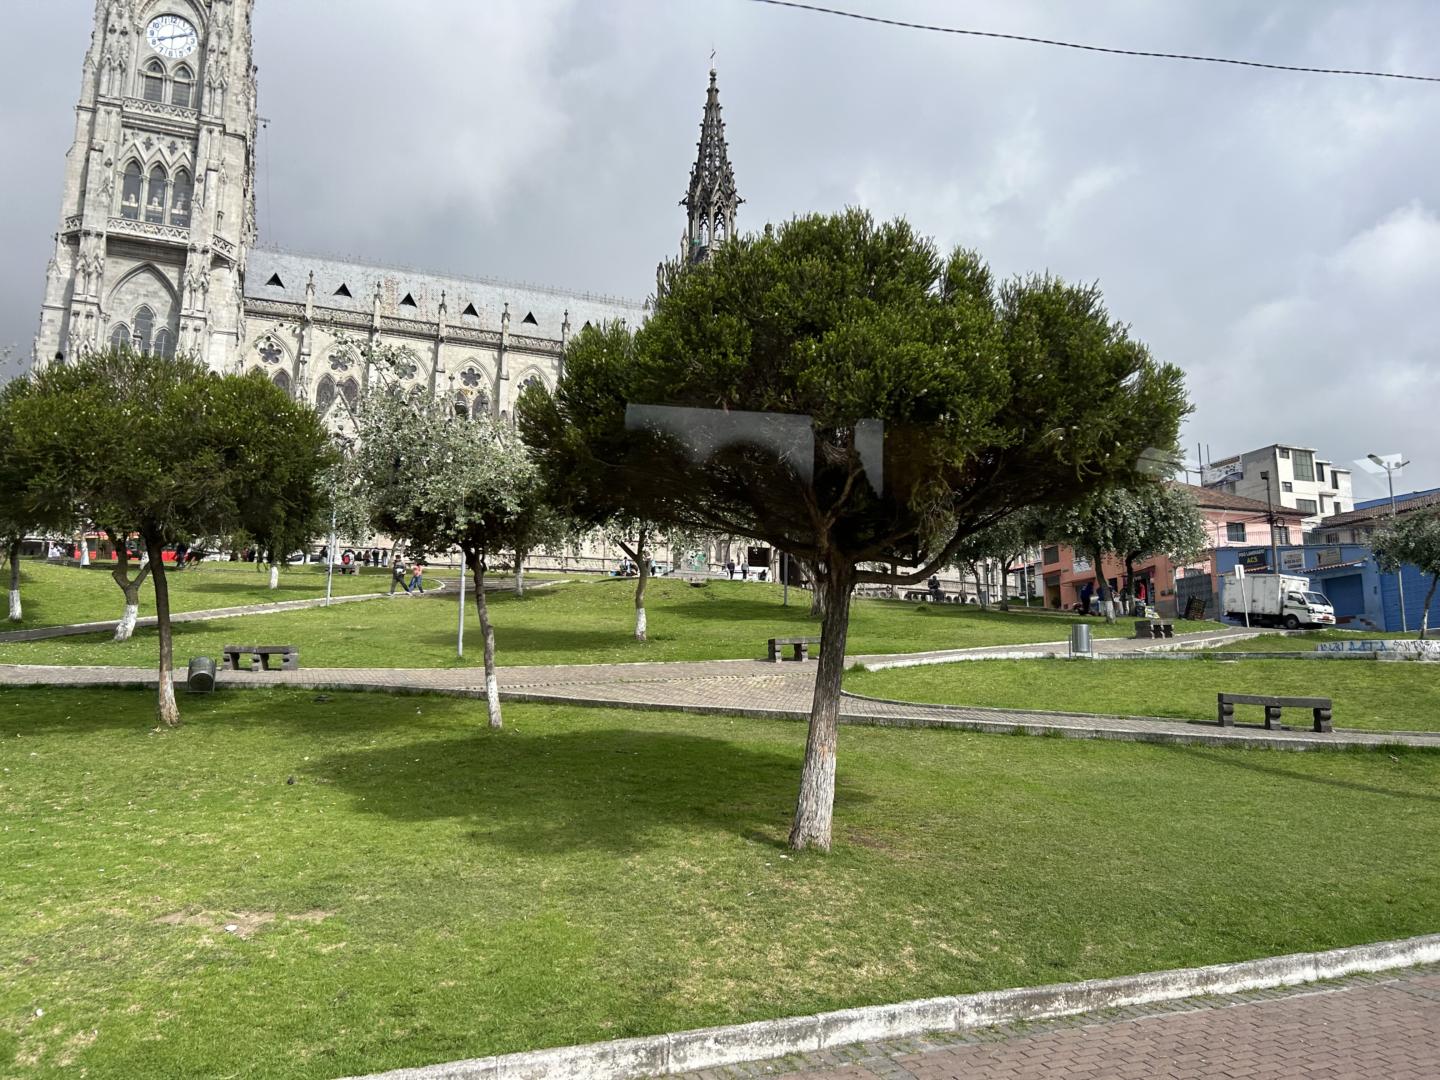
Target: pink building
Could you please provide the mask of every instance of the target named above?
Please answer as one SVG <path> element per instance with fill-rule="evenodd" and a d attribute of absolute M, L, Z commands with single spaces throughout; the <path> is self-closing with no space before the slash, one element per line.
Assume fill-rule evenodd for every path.
<path fill-rule="evenodd" d="M 1213 550 L 1224 547 L 1265 548 L 1271 544 L 1267 503 L 1202 487 L 1176 483 L 1171 485 L 1190 493 L 1205 520 L 1211 548 L 1196 561 L 1179 567 L 1164 556 L 1136 562 L 1135 579 L 1144 586 L 1146 599 L 1164 616 L 1176 616 L 1176 577 L 1194 575 L 1214 576 Z M 1097 577 L 1088 556 L 1078 555 L 1066 545 L 1046 545 L 1042 552 L 1043 595 L 1046 607 L 1068 609 L 1078 605 L 1086 583 L 1094 583 Z M 1281 546 L 1302 543 L 1301 526 L 1305 515 L 1291 507 L 1275 507 L 1275 542 Z M 1122 560 L 1108 555 L 1101 570 L 1108 583 L 1117 591 L 1125 586 L 1125 568 Z"/>

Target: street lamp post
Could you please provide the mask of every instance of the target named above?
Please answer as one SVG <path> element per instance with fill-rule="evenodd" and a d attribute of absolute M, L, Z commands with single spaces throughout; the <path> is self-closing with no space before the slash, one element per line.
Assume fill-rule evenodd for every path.
<path fill-rule="evenodd" d="M 1386 461 L 1374 453 L 1366 455 L 1370 461 L 1385 470 L 1393 521 L 1397 515 L 1397 509 L 1393 481 L 1394 472 L 1408 465 L 1409 461 L 1394 463 Z M 1405 607 L 1405 598 L 1403 584 L 1403 565 L 1397 567 L 1396 578 L 1402 628 L 1402 633 L 1408 632 L 1408 622 Z"/>

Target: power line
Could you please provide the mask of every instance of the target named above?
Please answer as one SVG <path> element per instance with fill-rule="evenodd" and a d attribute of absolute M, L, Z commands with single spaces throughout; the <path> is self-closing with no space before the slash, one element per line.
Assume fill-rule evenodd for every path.
<path fill-rule="evenodd" d="M 1290 65 L 1212 56 L 1117 48 L 1023 35 L 910 22 L 790 0 L 748 0 L 756 3 L 902 28 L 964 36 L 1012 41 L 1112 55 L 1207 63 L 1299 73 L 1367 77 L 1433 83 L 1440 83 L 1440 77 L 1390 72 Z"/>

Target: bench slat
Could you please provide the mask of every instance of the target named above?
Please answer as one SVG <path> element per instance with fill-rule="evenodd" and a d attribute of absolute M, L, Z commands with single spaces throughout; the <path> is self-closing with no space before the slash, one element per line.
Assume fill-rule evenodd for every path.
<path fill-rule="evenodd" d="M 1261 706 L 1332 709 L 1332 699 L 1319 697 L 1286 697 L 1259 695 L 1235 694 L 1220 692 L 1218 696 L 1219 703 L 1261 705 Z"/>

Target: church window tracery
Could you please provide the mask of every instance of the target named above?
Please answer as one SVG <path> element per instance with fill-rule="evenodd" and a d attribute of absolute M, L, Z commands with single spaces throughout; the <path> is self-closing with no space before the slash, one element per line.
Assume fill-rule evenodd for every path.
<path fill-rule="evenodd" d="M 357 381 L 351 377 L 344 380 L 339 387 L 340 393 L 352 413 L 358 408 L 359 398 L 359 387 Z"/>
<path fill-rule="evenodd" d="M 163 328 L 155 333 L 152 355 L 159 357 L 171 357 L 174 353 L 174 340 L 169 328 Z"/>
<path fill-rule="evenodd" d="M 146 66 L 142 74 L 142 96 L 145 101 L 159 103 L 163 103 L 165 95 L 165 70 L 162 64 L 156 60 L 151 60 Z"/>
<path fill-rule="evenodd" d="M 122 217 L 131 220 L 139 220 L 143 183 L 143 173 L 139 161 L 131 160 L 126 166 L 122 181 L 121 210 Z"/>
<path fill-rule="evenodd" d="M 473 404 L 472 413 L 473 418 L 477 420 L 490 412 L 490 403 L 488 395 L 482 391 L 476 394 Z"/>
<path fill-rule="evenodd" d="M 274 383 L 288 394 L 291 392 L 291 380 L 289 374 L 283 369 L 276 372 L 273 377 Z"/>
<path fill-rule="evenodd" d="M 283 356 L 283 352 L 275 342 L 267 339 L 259 350 L 259 354 L 263 361 L 268 365 L 275 365 L 279 363 Z"/>
<path fill-rule="evenodd" d="M 123 322 L 115 326 L 112 331 L 110 337 L 111 346 L 116 349 L 123 349 L 131 347 L 131 338 L 129 328 Z"/>
<path fill-rule="evenodd" d="M 132 344 L 134 349 L 141 354 L 149 355 L 151 351 L 151 342 L 154 329 L 155 317 L 153 310 L 147 306 L 142 306 L 135 314 Z"/>
<path fill-rule="evenodd" d="M 172 186 L 170 224 L 179 227 L 188 227 L 190 223 L 190 213 L 193 196 L 193 184 L 189 172 L 182 167 L 176 173 Z"/>
<path fill-rule="evenodd" d="M 194 77 L 190 69 L 182 63 L 175 71 L 173 78 L 171 97 L 171 103 L 176 106 L 187 108 L 193 107 Z"/>
<path fill-rule="evenodd" d="M 331 355 L 329 359 L 330 368 L 334 371 L 341 372 L 348 371 L 352 364 L 352 359 L 349 353 L 343 352 L 338 352 Z"/>
<path fill-rule="evenodd" d="M 334 380 L 330 375 L 326 374 L 320 380 L 317 386 L 315 402 L 316 411 L 323 415 L 327 412 L 336 399 L 336 386 Z"/>
<path fill-rule="evenodd" d="M 163 224 L 165 220 L 168 195 L 168 176 L 163 166 L 157 164 L 150 170 L 145 212 L 145 219 L 147 223 Z"/>
<path fill-rule="evenodd" d="M 480 373 L 473 368 L 466 368 L 461 374 L 461 380 L 463 385 L 468 388 L 474 388 L 479 386 L 481 379 Z"/>

